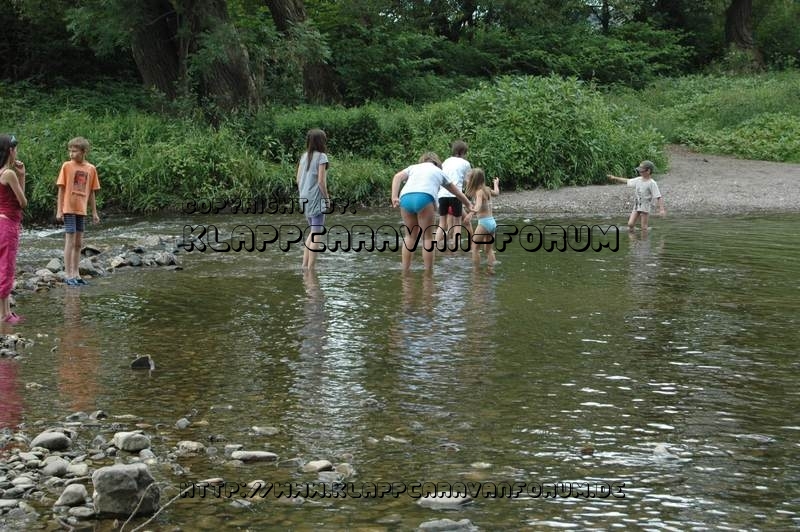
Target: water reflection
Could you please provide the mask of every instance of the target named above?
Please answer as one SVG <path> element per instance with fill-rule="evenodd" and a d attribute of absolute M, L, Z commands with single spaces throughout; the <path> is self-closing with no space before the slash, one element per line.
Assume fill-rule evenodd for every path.
<path fill-rule="evenodd" d="M 18 361 L 12 359 L 0 357 L 0 429 L 5 428 L 14 428 L 21 422 L 22 410 L 22 398 L 20 392 L 20 384 L 18 380 L 18 371 L 19 373 Z"/>
<path fill-rule="evenodd" d="M 300 437 L 310 443 L 312 453 L 319 446 L 330 446 L 353 438 L 353 425 L 358 422 L 357 398 L 364 395 L 362 386 L 363 356 L 357 333 L 360 317 L 357 312 L 358 286 L 349 284 L 346 277 L 336 273 L 321 274 L 317 271 L 304 271 L 302 280 L 305 294 L 302 304 L 302 324 L 298 331 L 300 344 L 297 360 L 289 362 L 293 382 L 289 391 L 292 401 L 291 412 L 287 417 Z"/>
<path fill-rule="evenodd" d="M 92 324 L 84 322 L 81 315 L 81 289 L 67 288 L 64 293 L 63 322 L 59 332 L 60 344 L 57 351 L 58 357 L 59 392 L 63 400 L 69 404 L 72 411 L 82 411 L 94 409 L 99 387 L 97 382 L 100 362 L 100 353 L 96 343 L 94 328 Z"/>
<path fill-rule="evenodd" d="M 648 231 L 637 232 L 629 231 L 630 283 L 633 298 L 638 303 L 647 306 L 653 300 L 659 286 L 658 276 L 660 272 L 660 257 L 664 249 L 664 242 L 663 237 L 654 243 L 655 236 L 651 238 Z"/>

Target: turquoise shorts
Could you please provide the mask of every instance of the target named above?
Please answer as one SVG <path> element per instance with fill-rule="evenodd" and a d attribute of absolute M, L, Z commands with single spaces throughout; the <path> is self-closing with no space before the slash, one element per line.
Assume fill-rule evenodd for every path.
<path fill-rule="evenodd" d="M 409 192 L 400 197 L 400 207 L 411 214 L 416 214 L 432 203 L 436 202 L 435 198 L 429 194 L 421 192 Z"/>

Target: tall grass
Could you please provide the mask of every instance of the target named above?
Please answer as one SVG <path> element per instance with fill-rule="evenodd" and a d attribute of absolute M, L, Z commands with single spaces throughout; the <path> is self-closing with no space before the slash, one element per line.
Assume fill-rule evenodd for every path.
<path fill-rule="evenodd" d="M 800 162 L 800 71 L 742 77 L 697 76 L 665 80 L 639 91 L 620 89 L 604 93 L 577 79 L 520 77 L 499 79 L 447 100 L 422 106 L 369 104 L 358 108 L 328 107 L 271 108 L 249 115 L 230 116 L 215 128 L 209 125 L 185 102 L 169 103 L 136 87 L 109 84 L 96 90 L 70 89 L 47 94 L 28 84 L 0 85 L 0 131 L 13 132 L 20 138 L 19 154 L 28 167 L 29 214 L 44 221 L 55 214 L 55 182 L 61 163 L 67 159 L 66 142 L 77 135 L 86 137 L 94 144 L 88 159 L 98 166 L 102 189 L 98 199 L 102 208 L 144 213 L 181 206 L 188 199 L 288 200 L 296 195 L 295 164 L 304 148 L 306 130 L 321 126 L 329 135 L 330 189 L 335 196 L 363 205 L 388 203 L 389 184 L 395 172 L 415 162 L 423 151 L 435 150 L 444 159 L 453 140 L 462 138 L 471 146 L 467 157 L 491 176 L 500 176 L 505 187 L 527 188 L 578 185 L 604 181 L 606 173 L 624 174 L 645 157 L 666 169 L 665 142 L 685 143 L 697 149 L 751 158 Z"/>

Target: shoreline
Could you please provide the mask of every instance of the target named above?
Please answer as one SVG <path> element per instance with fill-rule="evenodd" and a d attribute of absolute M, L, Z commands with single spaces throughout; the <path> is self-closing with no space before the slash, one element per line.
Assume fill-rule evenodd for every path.
<path fill-rule="evenodd" d="M 667 214 L 716 215 L 730 215 L 768 213 L 800 213 L 800 195 L 796 192 L 800 181 L 800 164 L 738 159 L 732 157 L 694 153 L 684 146 L 670 144 L 667 148 L 670 166 L 667 172 L 662 173 L 658 170 L 654 177 L 664 197 Z M 632 208 L 632 191 L 624 185 L 596 185 L 563 187 L 555 190 L 539 189 L 503 193 L 501 180 L 501 195 L 494 200 L 496 211 L 522 214 L 560 216 L 627 216 Z"/>

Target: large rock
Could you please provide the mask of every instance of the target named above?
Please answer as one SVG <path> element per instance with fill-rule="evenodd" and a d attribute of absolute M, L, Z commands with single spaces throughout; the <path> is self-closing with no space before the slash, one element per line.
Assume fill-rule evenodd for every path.
<path fill-rule="evenodd" d="M 56 501 L 55 506 L 76 506 L 84 504 L 85 500 L 88 496 L 88 492 L 85 486 L 81 484 L 71 484 L 65 488 L 58 500 Z"/>
<path fill-rule="evenodd" d="M 72 443 L 70 438 L 60 431 L 49 430 L 39 434 L 31 443 L 31 448 L 42 447 L 52 451 L 60 451 L 68 449 Z"/>
<path fill-rule="evenodd" d="M 159 509 L 160 491 L 145 464 L 136 463 L 134 464 L 119 464 L 98 469 L 92 474 L 92 480 L 94 487 L 93 499 L 95 511 L 99 515 L 109 516 L 114 515 L 127 517 L 131 515 L 141 500 L 137 515 L 151 515 Z"/>
<path fill-rule="evenodd" d="M 94 277 L 102 276 L 105 272 L 99 267 L 89 258 L 84 258 L 79 263 L 79 273 L 82 275 L 88 275 Z"/>

